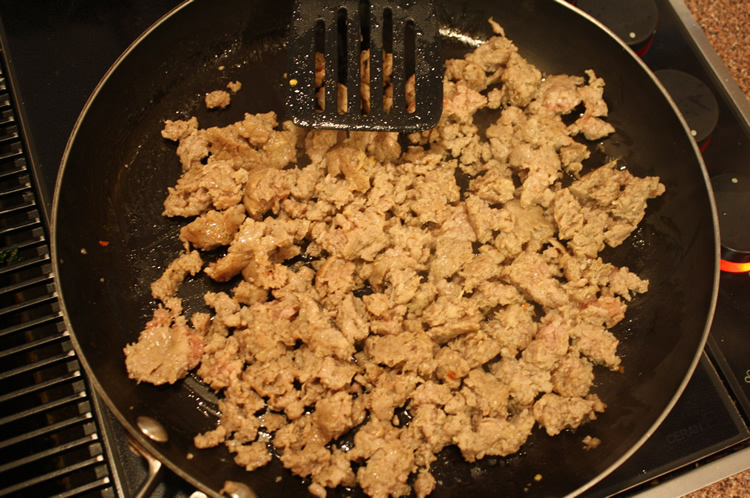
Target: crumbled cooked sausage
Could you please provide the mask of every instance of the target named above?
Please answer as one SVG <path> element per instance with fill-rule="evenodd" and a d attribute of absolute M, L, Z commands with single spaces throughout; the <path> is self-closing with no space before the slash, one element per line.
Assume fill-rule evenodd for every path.
<path fill-rule="evenodd" d="M 277 121 L 274 113 L 251 115 L 229 126 L 200 129 L 196 119 L 165 122 L 163 137 L 176 142 L 183 173 L 164 201 L 164 216 L 187 218 L 179 236 L 187 248 L 152 286 L 153 297 L 162 303 L 136 342 L 124 348 L 129 375 L 140 382 L 173 383 L 192 369 L 208 386 L 223 393 L 219 426 L 195 437 L 198 449 L 225 444 L 237 464 L 250 471 L 268 463 L 275 452 L 284 466 L 310 482 L 309 493 L 324 497 L 328 488 L 359 485 L 370 496 L 429 495 L 439 484 L 429 470 L 441 449 L 454 444 L 468 462 L 519 452 L 537 423 L 551 436 L 595 419 L 607 406 L 592 389 L 597 368 L 619 369 L 618 339 L 609 329 L 624 318 L 629 300 L 648 290 L 648 280 L 601 260 L 602 248 L 620 246 L 643 218 L 647 202 L 665 191 L 657 177 L 637 178 L 614 161 L 581 175 L 590 150 L 580 136 L 595 141 L 615 131 L 605 119 L 604 82 L 590 70 L 584 75 L 545 76 L 522 56 L 497 23 L 490 21 L 496 35 L 462 59 L 446 61 L 443 117 L 434 129 L 400 138 L 394 133 L 305 130 Z M 188 325 L 177 293 L 182 280 L 200 272 L 227 288 L 203 296 L 213 315 L 194 313 Z M 495 119 L 482 132 L 474 121 L 475 112 L 497 109 Z M 588 437 L 583 443 L 594 449 L 599 441 Z M 581 112 L 574 122 L 561 117 Z"/>
<path fill-rule="evenodd" d="M 217 90 L 211 92 L 206 95 L 205 100 L 206 107 L 209 109 L 222 108 L 222 109 L 228 106 L 231 101 L 231 97 L 228 91 L 221 90 Z"/>
<path fill-rule="evenodd" d="M 242 87 L 242 83 L 239 81 L 233 81 L 226 84 L 227 88 L 233 93 L 237 93 Z"/>
<path fill-rule="evenodd" d="M 203 261 L 198 251 L 194 250 L 179 257 L 170 263 L 160 278 L 151 284 L 152 297 L 159 300 L 175 315 L 180 315 L 182 312 L 182 302 L 180 298 L 176 296 L 177 291 L 180 285 L 188 275 L 196 275 L 201 269 L 203 265 Z"/>
<path fill-rule="evenodd" d="M 138 381 L 148 382 L 157 385 L 174 383 L 185 376 L 189 371 L 197 366 L 203 354 L 203 339 L 190 328 L 182 315 L 174 319 L 165 309 L 159 308 L 154 312 L 154 316 L 141 333 L 137 342 L 125 346 L 126 366 L 129 377 Z"/>

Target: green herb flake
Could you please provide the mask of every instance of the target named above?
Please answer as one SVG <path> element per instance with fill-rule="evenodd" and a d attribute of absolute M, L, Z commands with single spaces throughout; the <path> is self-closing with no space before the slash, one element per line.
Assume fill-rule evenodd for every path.
<path fill-rule="evenodd" d="M 0 264 L 4 264 L 8 265 L 20 261 L 19 250 L 16 246 L 16 248 L 8 249 L 4 251 L 0 252 Z"/>

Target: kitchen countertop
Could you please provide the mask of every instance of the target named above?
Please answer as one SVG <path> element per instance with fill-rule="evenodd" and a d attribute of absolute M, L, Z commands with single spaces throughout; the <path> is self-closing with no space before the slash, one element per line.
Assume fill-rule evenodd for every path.
<path fill-rule="evenodd" d="M 738 498 L 750 495 L 750 470 L 746 470 L 710 485 L 696 491 L 684 495 L 684 498 L 714 498 L 718 497 L 733 498 Z"/>
<path fill-rule="evenodd" d="M 684 0 L 686 5 L 691 12 L 712 45 L 745 95 L 750 101 L 750 28 L 750 3 L 746 0 Z M 750 494 L 750 469 L 691 493 L 687 494 L 685 498 L 734 497 L 746 496 Z"/>
<path fill-rule="evenodd" d="M 750 28 L 750 3 L 745 0 L 683 0 L 706 35 L 709 41 L 749 100 L 750 98 Z"/>

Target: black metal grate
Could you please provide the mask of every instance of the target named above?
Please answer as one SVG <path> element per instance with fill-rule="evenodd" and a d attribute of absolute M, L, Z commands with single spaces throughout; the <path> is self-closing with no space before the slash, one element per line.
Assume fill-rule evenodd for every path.
<path fill-rule="evenodd" d="M 17 113 L 6 76 L 7 72 L 0 60 L 0 496 L 116 496 L 104 446 L 100 438 L 90 396 L 59 308 L 48 242 L 16 117 Z"/>

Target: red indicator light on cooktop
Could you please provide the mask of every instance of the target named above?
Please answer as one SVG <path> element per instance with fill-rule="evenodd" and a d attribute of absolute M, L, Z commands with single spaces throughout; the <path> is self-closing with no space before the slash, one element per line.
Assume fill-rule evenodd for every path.
<path fill-rule="evenodd" d="M 745 273 L 750 272 L 750 262 L 746 263 L 733 263 L 722 259 L 720 262 L 720 267 L 721 271 L 732 273 Z"/>

